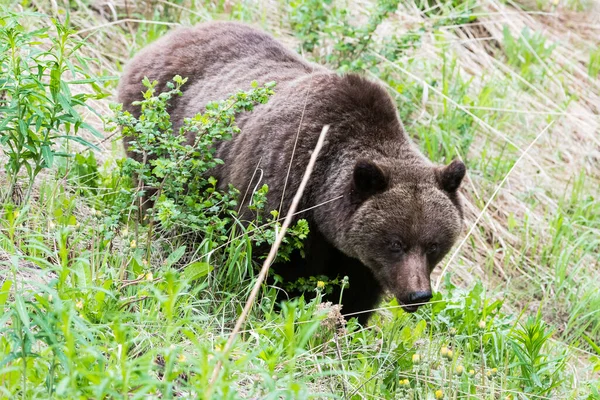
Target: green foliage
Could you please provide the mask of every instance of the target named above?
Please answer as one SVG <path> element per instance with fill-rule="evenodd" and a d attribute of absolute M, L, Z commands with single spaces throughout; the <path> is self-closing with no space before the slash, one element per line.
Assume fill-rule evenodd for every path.
<path fill-rule="evenodd" d="M 546 39 L 540 32 L 532 33 L 528 28 L 524 28 L 518 37 L 514 37 L 507 25 L 503 30 L 504 38 L 504 50 L 508 64 L 514 67 L 525 80 L 532 83 L 541 81 L 547 76 L 548 70 L 545 66 L 557 44 L 547 44 Z"/>
<path fill-rule="evenodd" d="M 114 231 L 127 213 L 140 213 L 148 224 L 146 240 L 134 239 L 136 248 L 146 247 L 146 253 L 142 256 L 142 250 L 136 250 L 140 261 L 149 262 L 155 224 L 163 235 L 183 234 L 199 240 L 205 260 L 194 262 L 184 268 L 188 278 L 197 279 L 211 273 L 215 262 L 219 265 L 233 264 L 231 269 L 221 269 L 217 274 L 216 284 L 231 289 L 240 284 L 252 270 L 251 262 L 239 263 L 238 259 L 249 251 L 250 240 L 256 245 L 273 244 L 280 225 L 277 212 L 272 211 L 267 222 L 263 224 L 263 215 L 268 189 L 265 185 L 254 193 L 250 209 L 255 214 L 246 227 L 241 226 L 242 235 L 236 235 L 235 225 L 238 221 L 236 206 L 239 192 L 230 185 L 226 191 L 218 189 L 216 178 L 210 176 L 210 171 L 224 162 L 215 157 L 214 142 L 231 139 L 239 130 L 235 123 L 237 113 L 251 111 L 256 104 L 264 104 L 273 93 L 274 83 L 267 83 L 263 88 L 253 81 L 251 90 L 239 92 L 222 101 L 207 104 L 205 112 L 185 119 L 178 131 L 174 133 L 167 108 L 172 97 L 181 95 L 181 86 L 187 81 L 177 75 L 167 86 L 168 90 L 159 94 L 155 93 L 156 82 L 143 81 L 147 88 L 142 101 L 132 104 L 140 107 L 140 115 L 137 119 L 119 105 L 113 106 L 112 130 L 120 128 L 124 136 L 129 137 L 128 148 L 136 157 L 127 159 L 120 164 L 119 177 L 137 177 L 137 184 L 121 187 L 117 196 L 111 196 L 105 225 Z M 279 249 L 278 258 L 287 261 L 294 250 L 302 252 L 304 240 L 308 233 L 308 222 L 300 219 L 288 232 Z M 148 202 L 152 207 L 144 211 L 135 206 L 141 200 Z"/>
<path fill-rule="evenodd" d="M 55 19 L 52 30 L 48 28 L 30 30 L 19 23 L 19 15 L 0 10 L 0 118 L 0 143 L 3 153 L 8 159 L 5 168 L 10 180 L 8 195 L 11 196 L 21 171 L 26 170 L 30 190 L 36 177 L 42 169 L 53 167 L 55 157 L 72 157 L 71 153 L 58 147 L 70 140 L 91 148 L 98 149 L 78 133 L 80 129 L 85 129 L 97 137 L 103 136 L 84 120 L 76 108 L 86 107 L 91 110 L 86 104 L 86 100 L 102 98 L 104 94 L 98 83 L 101 79 L 91 76 L 87 71 L 85 58 L 79 55 L 78 50 L 84 43 L 74 38 L 68 20 L 63 24 Z M 71 88 L 77 85 L 87 85 L 92 88 L 93 94 L 73 93 Z M 41 17 L 41 14 L 27 14 L 31 17 Z M 40 43 L 48 44 L 41 48 Z"/>
<path fill-rule="evenodd" d="M 593 78 L 597 77 L 600 73 L 600 47 L 590 53 L 590 60 L 588 66 L 588 75 L 592 78 Z"/>
<path fill-rule="evenodd" d="M 365 25 L 361 26 L 356 26 L 350 22 L 351 18 L 347 8 L 337 7 L 333 1 L 302 0 L 297 2 L 290 2 L 291 12 L 290 21 L 296 35 L 301 41 L 301 49 L 308 52 L 314 52 L 315 48 L 321 47 L 326 43 L 332 43 L 332 49 L 325 57 L 323 61 L 336 68 L 341 72 L 358 71 L 374 68 L 378 62 L 376 57 L 372 52 L 375 48 L 381 52 L 394 59 L 405 50 L 417 44 L 423 31 L 410 32 L 399 39 L 394 37 L 382 43 L 374 43 L 374 36 L 375 32 L 385 19 L 398 8 L 399 0 L 379 0 L 368 13 L 369 17 Z"/>
<path fill-rule="evenodd" d="M 524 322 L 519 323 L 519 328 L 512 331 L 509 341 L 517 359 L 515 365 L 521 369 L 521 387 L 525 392 L 541 396 L 545 396 L 551 393 L 553 389 L 560 385 L 564 378 L 561 376 L 561 372 L 564 368 L 564 355 L 554 358 L 543 352 L 552 334 L 552 330 L 549 330 L 539 313 L 534 317 L 530 317 Z"/>
<path fill-rule="evenodd" d="M 174 77 L 174 83 L 168 83 L 169 91 L 154 95 L 156 82 L 150 82 L 146 79 L 143 83 L 147 88 L 143 101 L 133 104 L 141 109 L 140 117 L 136 118 L 118 106 L 114 107 L 115 115 L 112 129 L 121 128 L 124 136 L 130 137 L 129 149 L 139 159 L 128 158 L 121 167 L 121 173 L 126 176 L 136 176 L 140 187 L 130 195 L 143 197 L 150 188 L 157 192 L 144 199 L 154 204 L 148 214 L 150 220 L 158 223 L 166 230 L 179 226 L 208 235 L 214 235 L 214 240 L 221 243 L 227 240 L 227 232 L 236 203 L 237 192 L 233 187 L 223 193 L 217 190 L 217 180 L 205 174 L 223 162 L 214 157 L 214 141 L 231 139 L 239 130 L 235 124 L 235 114 L 244 111 L 249 111 L 257 104 L 266 102 L 272 93 L 273 82 L 260 89 L 255 82 L 251 91 L 237 93 L 225 101 L 208 103 L 205 113 L 186 119 L 178 132 L 174 134 L 167 109 L 168 101 L 174 96 L 182 94 L 180 88 L 186 81 L 180 77 Z M 194 137 L 191 141 L 186 141 L 188 136 Z"/>

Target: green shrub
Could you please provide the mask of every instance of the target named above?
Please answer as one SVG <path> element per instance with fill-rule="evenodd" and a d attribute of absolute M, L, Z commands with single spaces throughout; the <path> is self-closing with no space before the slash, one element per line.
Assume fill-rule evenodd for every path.
<path fill-rule="evenodd" d="M 8 160 L 5 166 L 10 182 L 7 195 L 12 197 L 20 172 L 26 170 L 29 188 L 26 198 L 30 195 L 33 182 L 42 169 L 53 167 L 55 157 L 73 157 L 72 153 L 60 146 L 71 140 L 95 149 L 94 145 L 82 137 L 77 135 L 80 129 L 84 129 L 99 137 L 103 136 L 84 120 L 76 108 L 85 107 L 93 111 L 85 102 L 90 98 L 100 98 L 105 95 L 97 83 L 100 79 L 87 73 L 86 60 L 77 52 L 84 43 L 75 39 L 68 20 L 63 24 L 55 19 L 52 32 L 49 28 L 31 30 L 20 23 L 23 17 L 43 17 L 43 15 L 30 13 L 15 14 L 0 10 L 0 143 L 2 151 Z M 87 85 L 92 88 L 92 94 L 82 93 L 73 94 L 71 88 L 75 85 Z"/>

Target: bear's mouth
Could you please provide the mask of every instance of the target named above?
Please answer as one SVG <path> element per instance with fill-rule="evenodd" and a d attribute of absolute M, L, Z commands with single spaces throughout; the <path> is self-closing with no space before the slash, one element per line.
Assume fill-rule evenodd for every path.
<path fill-rule="evenodd" d="M 411 305 L 403 304 L 401 307 L 405 312 L 412 313 L 416 312 L 420 306 L 421 305 Z"/>

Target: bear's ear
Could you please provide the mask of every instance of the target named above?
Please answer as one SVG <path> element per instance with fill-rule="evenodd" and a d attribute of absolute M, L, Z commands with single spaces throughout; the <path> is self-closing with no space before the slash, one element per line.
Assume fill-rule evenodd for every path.
<path fill-rule="evenodd" d="M 388 187 L 388 178 L 383 170 L 377 165 L 374 162 L 366 160 L 359 160 L 354 167 L 353 176 L 353 188 L 363 199 L 371 195 L 382 192 Z"/>
<path fill-rule="evenodd" d="M 464 177 L 466 172 L 466 168 L 464 163 L 458 160 L 454 160 L 448 165 L 437 170 L 436 173 L 437 179 L 442 189 L 450 193 L 455 192 L 459 187 Z"/>

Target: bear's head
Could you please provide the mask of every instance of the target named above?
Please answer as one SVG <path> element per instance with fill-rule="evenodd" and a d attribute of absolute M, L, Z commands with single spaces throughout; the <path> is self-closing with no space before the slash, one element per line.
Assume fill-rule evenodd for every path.
<path fill-rule="evenodd" d="M 419 162 L 410 164 L 362 159 L 355 163 L 351 179 L 350 197 L 355 209 L 340 235 L 342 251 L 358 259 L 372 271 L 382 287 L 393 293 L 406 311 L 413 312 L 432 297 L 430 275 L 434 268 L 449 251 L 460 234 L 462 222 L 462 211 L 457 192 L 465 173 L 465 165 L 457 160 L 442 168 Z"/>

